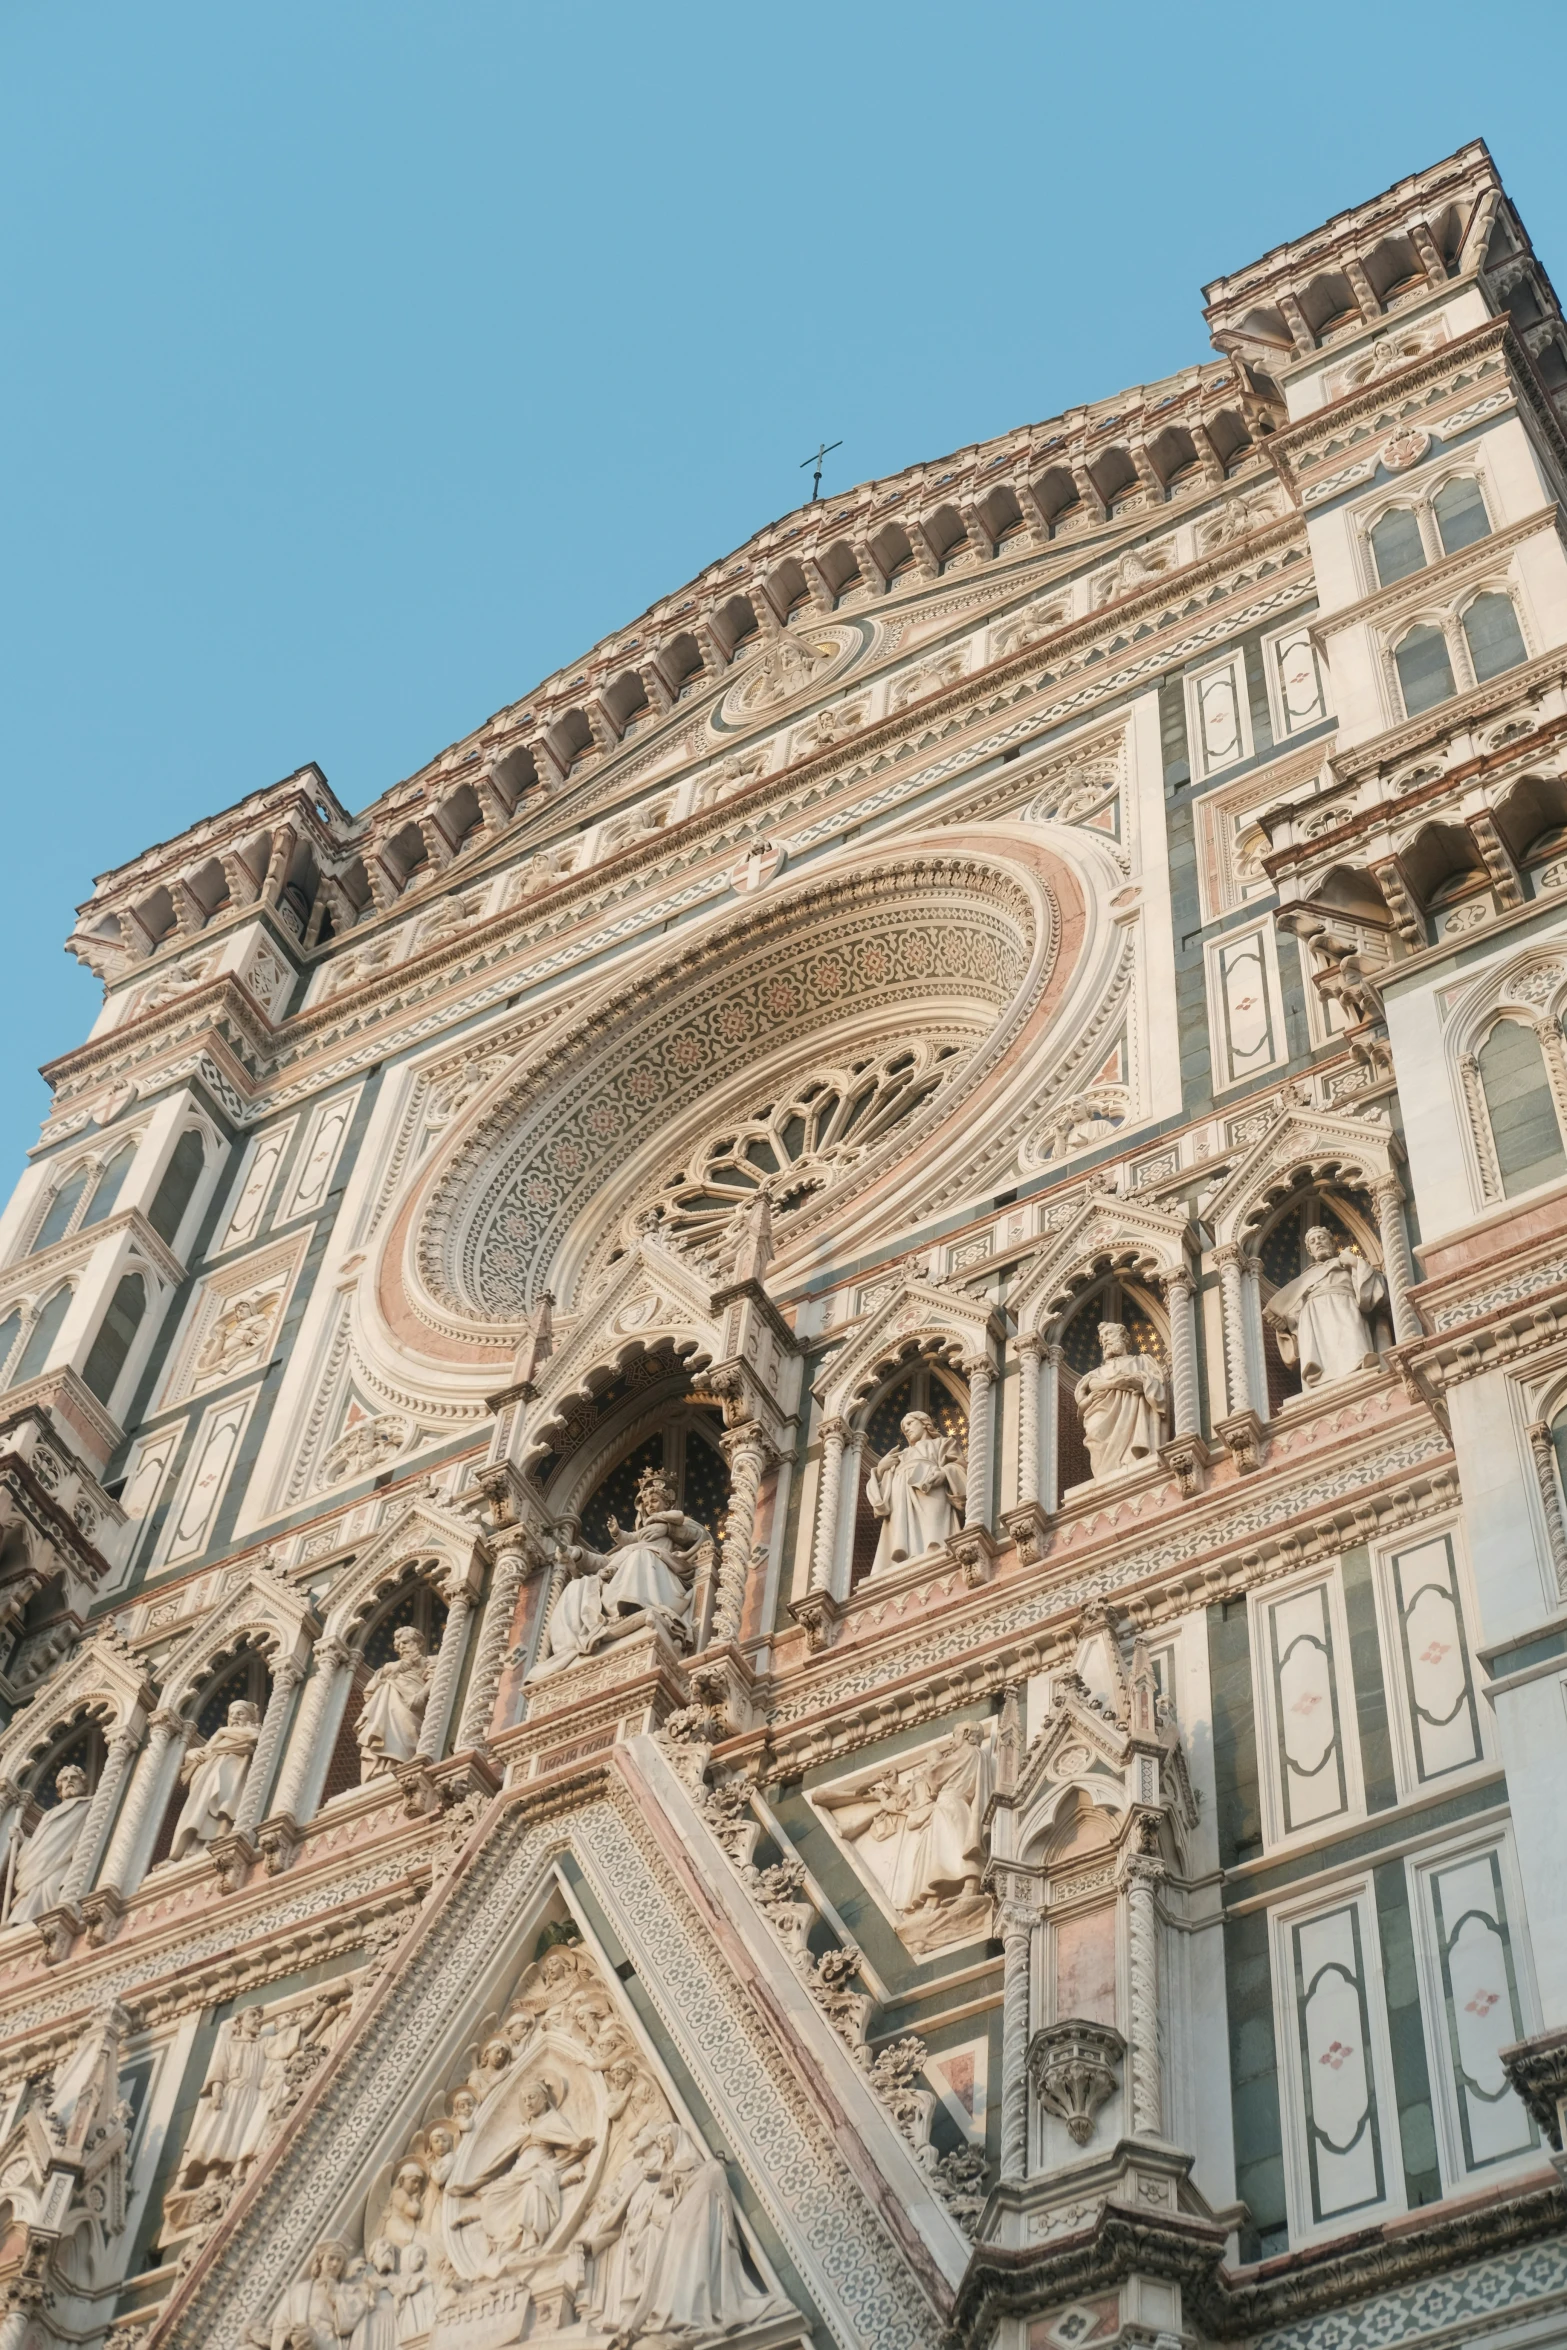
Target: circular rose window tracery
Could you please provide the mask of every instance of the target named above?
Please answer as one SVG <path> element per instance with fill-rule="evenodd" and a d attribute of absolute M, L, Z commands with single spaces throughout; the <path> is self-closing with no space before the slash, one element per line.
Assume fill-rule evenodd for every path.
<path fill-rule="evenodd" d="M 411 1237 L 417 1314 L 437 1327 L 520 1319 L 548 1289 L 560 1313 L 571 1313 L 652 1208 L 677 1242 L 704 1256 L 726 1219 L 765 1184 L 775 1216 L 798 1219 L 859 1184 L 945 1119 L 959 1091 L 992 1065 L 1052 971 L 1059 926 L 1053 895 L 1032 872 L 967 850 L 926 849 L 795 890 L 709 934 L 665 966 L 601 1001 L 490 1103 L 436 1169 Z"/>
<path fill-rule="evenodd" d="M 755 1106 L 744 1120 L 723 1124 L 664 1176 L 648 1208 L 637 1211 L 636 1222 L 704 1252 L 720 1244 L 739 1207 L 764 1192 L 776 1220 L 839 1180 L 956 1075 L 967 1055 L 957 1043 L 922 1040 L 812 1068 L 806 1076 Z"/>

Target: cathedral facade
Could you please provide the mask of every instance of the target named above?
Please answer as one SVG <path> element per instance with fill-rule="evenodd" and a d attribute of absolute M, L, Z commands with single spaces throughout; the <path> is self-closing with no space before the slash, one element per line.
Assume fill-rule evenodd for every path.
<path fill-rule="evenodd" d="M 1484 146 L 1475 145 L 1204 289 L 1214 356 L 1171 377 L 794 511 L 351 817 L 309 766 L 99 879 L 69 942 L 105 989 L 91 1036 L 49 1068 L 53 1108 L 0 1225 L 0 2350 L 1113 2350 L 1567 2344 L 1567 548 L 1567 323 Z"/>

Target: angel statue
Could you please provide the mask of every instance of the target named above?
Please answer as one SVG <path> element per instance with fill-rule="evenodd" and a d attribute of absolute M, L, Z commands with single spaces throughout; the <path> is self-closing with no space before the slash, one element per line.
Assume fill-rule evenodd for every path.
<path fill-rule="evenodd" d="M 628 1531 L 609 1518 L 610 1548 L 605 1554 L 577 1544 L 562 1544 L 557 1553 L 567 1577 L 553 1604 L 543 1652 L 528 1677 L 537 1681 L 565 1669 L 626 1628 L 626 1618 L 651 1618 L 681 1640 L 688 1634 L 697 1549 L 707 1538 L 707 1529 L 679 1508 L 670 1479 L 661 1467 L 645 1469 L 637 1486 L 635 1526 Z"/>

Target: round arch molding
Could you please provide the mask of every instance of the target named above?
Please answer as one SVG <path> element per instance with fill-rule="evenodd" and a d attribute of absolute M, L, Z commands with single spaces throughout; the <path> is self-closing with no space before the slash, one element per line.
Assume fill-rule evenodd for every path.
<path fill-rule="evenodd" d="M 893 1215 L 907 1186 L 974 1147 L 976 1129 L 1015 1115 L 1020 1083 L 1039 1083 L 1034 1045 L 1068 1005 L 1067 1031 L 1094 998 L 1093 964 L 1109 950 L 1111 929 L 1074 866 L 1025 830 L 997 827 L 983 837 L 952 831 L 834 864 L 819 877 L 715 923 L 679 953 L 648 957 L 592 998 L 568 1029 L 556 1024 L 531 1061 L 502 1075 L 427 1170 L 389 1229 L 366 1303 L 399 1356 L 455 1368 L 465 1361 L 493 1381 L 497 1343 L 516 1343 L 548 1292 L 560 1321 L 572 1319 L 634 1243 L 638 1208 L 685 1171 L 685 1154 L 768 1110 L 820 1067 L 885 1069 L 903 1042 L 919 1080 L 905 1111 L 871 1120 L 864 1144 L 839 1132 L 773 1213 L 773 1244 L 782 1265 L 851 1215 Z"/>

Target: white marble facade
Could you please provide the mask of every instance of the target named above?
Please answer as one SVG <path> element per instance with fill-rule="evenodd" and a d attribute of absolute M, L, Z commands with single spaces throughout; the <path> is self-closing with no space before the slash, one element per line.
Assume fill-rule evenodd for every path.
<path fill-rule="evenodd" d="M 101 879 L 71 939 L 106 990 L 0 1228 L 0 2136 L 0 2350 L 702 2350 L 1033 2350 L 1254 2340 L 1308 2350 L 1566 2339 L 1559 2178 L 1567 2067 L 1567 1057 L 1566 326 L 1487 152 L 1476 144 L 1206 289 L 1215 356 L 1174 377 L 790 516 L 353 816 L 309 767 Z"/>

